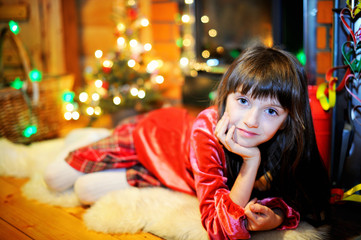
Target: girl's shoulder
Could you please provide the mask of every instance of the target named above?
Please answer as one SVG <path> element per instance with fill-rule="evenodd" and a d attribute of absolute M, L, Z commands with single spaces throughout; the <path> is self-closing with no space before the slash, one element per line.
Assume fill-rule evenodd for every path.
<path fill-rule="evenodd" d="M 215 106 L 211 106 L 201 111 L 198 115 L 195 120 L 195 124 L 203 124 L 207 122 L 213 125 L 214 125 L 217 123 L 218 119 L 218 114 L 217 107 Z"/>

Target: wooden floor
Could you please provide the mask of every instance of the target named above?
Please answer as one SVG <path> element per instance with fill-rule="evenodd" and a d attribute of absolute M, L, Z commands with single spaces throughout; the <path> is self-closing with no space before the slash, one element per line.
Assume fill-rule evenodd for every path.
<path fill-rule="evenodd" d="M 61 208 L 39 203 L 33 200 L 29 200 L 22 196 L 20 188 L 28 179 L 23 179 L 8 177 L 0 177 L 0 240 L 15 240 L 29 239 L 50 240 L 55 239 L 70 240 L 80 240 L 99 239 L 103 240 L 120 239 L 137 239 L 158 240 L 162 239 L 149 233 L 129 234 L 107 234 L 94 232 L 87 229 L 82 219 L 82 215 L 85 211 L 84 207 L 68 208 Z"/>

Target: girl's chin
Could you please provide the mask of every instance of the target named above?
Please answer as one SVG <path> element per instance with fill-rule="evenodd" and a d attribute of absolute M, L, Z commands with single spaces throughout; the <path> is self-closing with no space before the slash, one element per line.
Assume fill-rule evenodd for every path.
<path fill-rule="evenodd" d="M 261 144 L 253 141 L 252 141 L 245 139 L 247 140 L 240 138 L 242 139 L 237 139 L 235 142 L 241 146 L 246 148 L 250 148 L 259 146 Z"/>

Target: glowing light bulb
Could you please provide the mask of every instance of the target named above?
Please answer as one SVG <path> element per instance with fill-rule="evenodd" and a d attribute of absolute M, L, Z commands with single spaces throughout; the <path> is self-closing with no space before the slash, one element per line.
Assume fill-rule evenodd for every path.
<path fill-rule="evenodd" d="M 29 77 L 31 81 L 36 82 L 40 82 L 42 78 L 42 74 L 39 70 L 35 69 L 29 72 Z"/>
<path fill-rule="evenodd" d="M 136 64 L 135 60 L 131 59 L 127 62 L 127 63 L 130 68 L 133 68 Z"/>
<path fill-rule="evenodd" d="M 182 22 L 185 23 L 189 23 L 190 21 L 190 16 L 186 14 L 184 14 L 181 18 Z"/>
<path fill-rule="evenodd" d="M 136 39 L 132 39 L 131 41 L 130 39 L 129 45 L 133 48 L 134 48 L 138 45 L 138 41 Z"/>
<path fill-rule="evenodd" d="M 130 90 L 131 95 L 133 96 L 137 96 L 138 94 L 138 89 L 134 87 Z"/>
<path fill-rule="evenodd" d="M 183 66 L 187 66 L 189 63 L 189 59 L 185 57 L 182 57 L 180 60 L 180 65 Z"/>
<path fill-rule="evenodd" d="M 193 2 L 193 0 L 185 0 L 185 4 L 192 4 Z"/>
<path fill-rule="evenodd" d="M 32 126 L 28 126 L 23 132 L 23 135 L 28 138 L 29 137 L 37 132 L 37 127 L 34 125 L 30 125 Z"/>
<path fill-rule="evenodd" d="M 139 90 L 137 95 L 138 95 L 139 98 L 142 99 L 144 98 L 146 94 L 144 90 Z"/>
<path fill-rule="evenodd" d="M 98 93 L 94 93 L 93 95 L 92 93 L 92 100 L 97 101 L 100 99 L 100 95 Z"/>
<path fill-rule="evenodd" d="M 121 47 L 123 47 L 127 44 L 125 44 L 125 39 L 123 37 L 119 37 L 118 39 L 117 37 L 117 45 Z"/>
<path fill-rule="evenodd" d="M 205 15 L 201 17 L 201 22 L 204 23 L 208 23 L 209 21 L 209 17 L 206 15 Z"/>
<path fill-rule="evenodd" d="M 96 50 L 95 53 L 95 57 L 99 59 L 100 58 L 103 56 L 103 52 L 100 50 Z"/>
<path fill-rule="evenodd" d="M 66 110 L 70 112 L 74 110 L 74 105 L 70 103 L 69 102 L 66 106 Z"/>
<path fill-rule="evenodd" d="M 120 32 L 124 32 L 126 28 L 126 27 L 123 23 L 119 23 L 117 24 L 117 28 Z"/>
<path fill-rule="evenodd" d="M 210 56 L 210 52 L 207 50 L 202 51 L 202 54 L 201 54 L 203 58 L 209 58 Z"/>
<path fill-rule="evenodd" d="M 101 113 L 102 112 L 100 107 L 98 106 L 97 105 L 94 109 L 95 116 L 96 115 L 100 115 Z"/>
<path fill-rule="evenodd" d="M 162 84 L 164 81 L 164 77 L 160 75 L 159 75 L 155 77 L 155 82 L 158 84 Z"/>
<path fill-rule="evenodd" d="M 107 68 L 111 68 L 113 66 L 113 62 L 110 60 L 105 60 L 103 63 L 103 67 Z"/>
<path fill-rule="evenodd" d="M 9 25 L 10 31 L 14 33 L 16 35 L 20 32 L 20 28 L 18 24 L 19 23 L 14 22 L 16 21 L 11 20 L 10 22 L 9 20 Z"/>
<path fill-rule="evenodd" d="M 150 51 L 152 49 L 152 45 L 150 43 L 146 43 L 144 46 L 144 50 L 146 51 Z"/>
<path fill-rule="evenodd" d="M 113 102 L 115 105 L 119 105 L 121 102 L 121 98 L 119 96 L 115 96 L 113 99 Z"/>
<path fill-rule="evenodd" d="M 159 62 L 156 60 L 152 60 L 149 64 L 148 62 L 147 68 L 147 72 L 150 73 L 151 73 L 156 70 L 159 66 Z"/>
<path fill-rule="evenodd" d="M 75 111 L 71 113 L 71 115 L 72 119 L 77 120 L 78 120 L 80 116 L 79 112 Z"/>
<path fill-rule="evenodd" d="M 214 29 L 210 29 L 208 32 L 209 36 L 212 37 L 216 37 L 217 35 L 217 31 Z"/>
<path fill-rule="evenodd" d="M 15 79 L 11 84 L 12 87 L 19 90 L 20 89 L 23 87 L 24 83 L 19 77 L 16 77 Z"/>
<path fill-rule="evenodd" d="M 73 119 L 72 118 L 72 113 L 70 112 L 65 112 L 64 115 L 64 119 L 69 120 Z"/>
<path fill-rule="evenodd" d="M 79 95 L 79 100 L 82 102 L 86 102 L 88 98 L 88 94 L 85 92 L 81 92 Z"/>
<path fill-rule="evenodd" d="M 146 27 L 149 25 L 149 20 L 145 18 L 142 18 L 140 22 L 141 26 Z"/>
<path fill-rule="evenodd" d="M 93 107 L 89 107 L 86 109 L 86 113 L 91 116 L 92 115 L 94 114 L 94 108 Z"/>
<path fill-rule="evenodd" d="M 94 83 L 97 88 L 101 88 L 103 84 L 103 81 L 99 79 L 97 79 Z"/>

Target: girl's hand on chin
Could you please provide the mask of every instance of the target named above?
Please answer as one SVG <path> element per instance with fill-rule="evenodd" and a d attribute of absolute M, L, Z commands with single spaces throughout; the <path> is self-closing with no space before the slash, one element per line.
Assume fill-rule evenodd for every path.
<path fill-rule="evenodd" d="M 228 130 L 229 121 L 229 117 L 227 112 L 224 113 L 224 114 L 217 124 L 215 131 L 215 134 L 218 139 L 223 145 L 225 148 L 229 150 L 229 151 L 241 156 L 243 158 L 244 162 L 250 163 L 252 162 L 259 163 L 260 157 L 260 152 L 258 147 L 244 147 L 240 145 L 236 142 L 234 141 L 233 136 L 236 128 L 233 124 Z"/>

